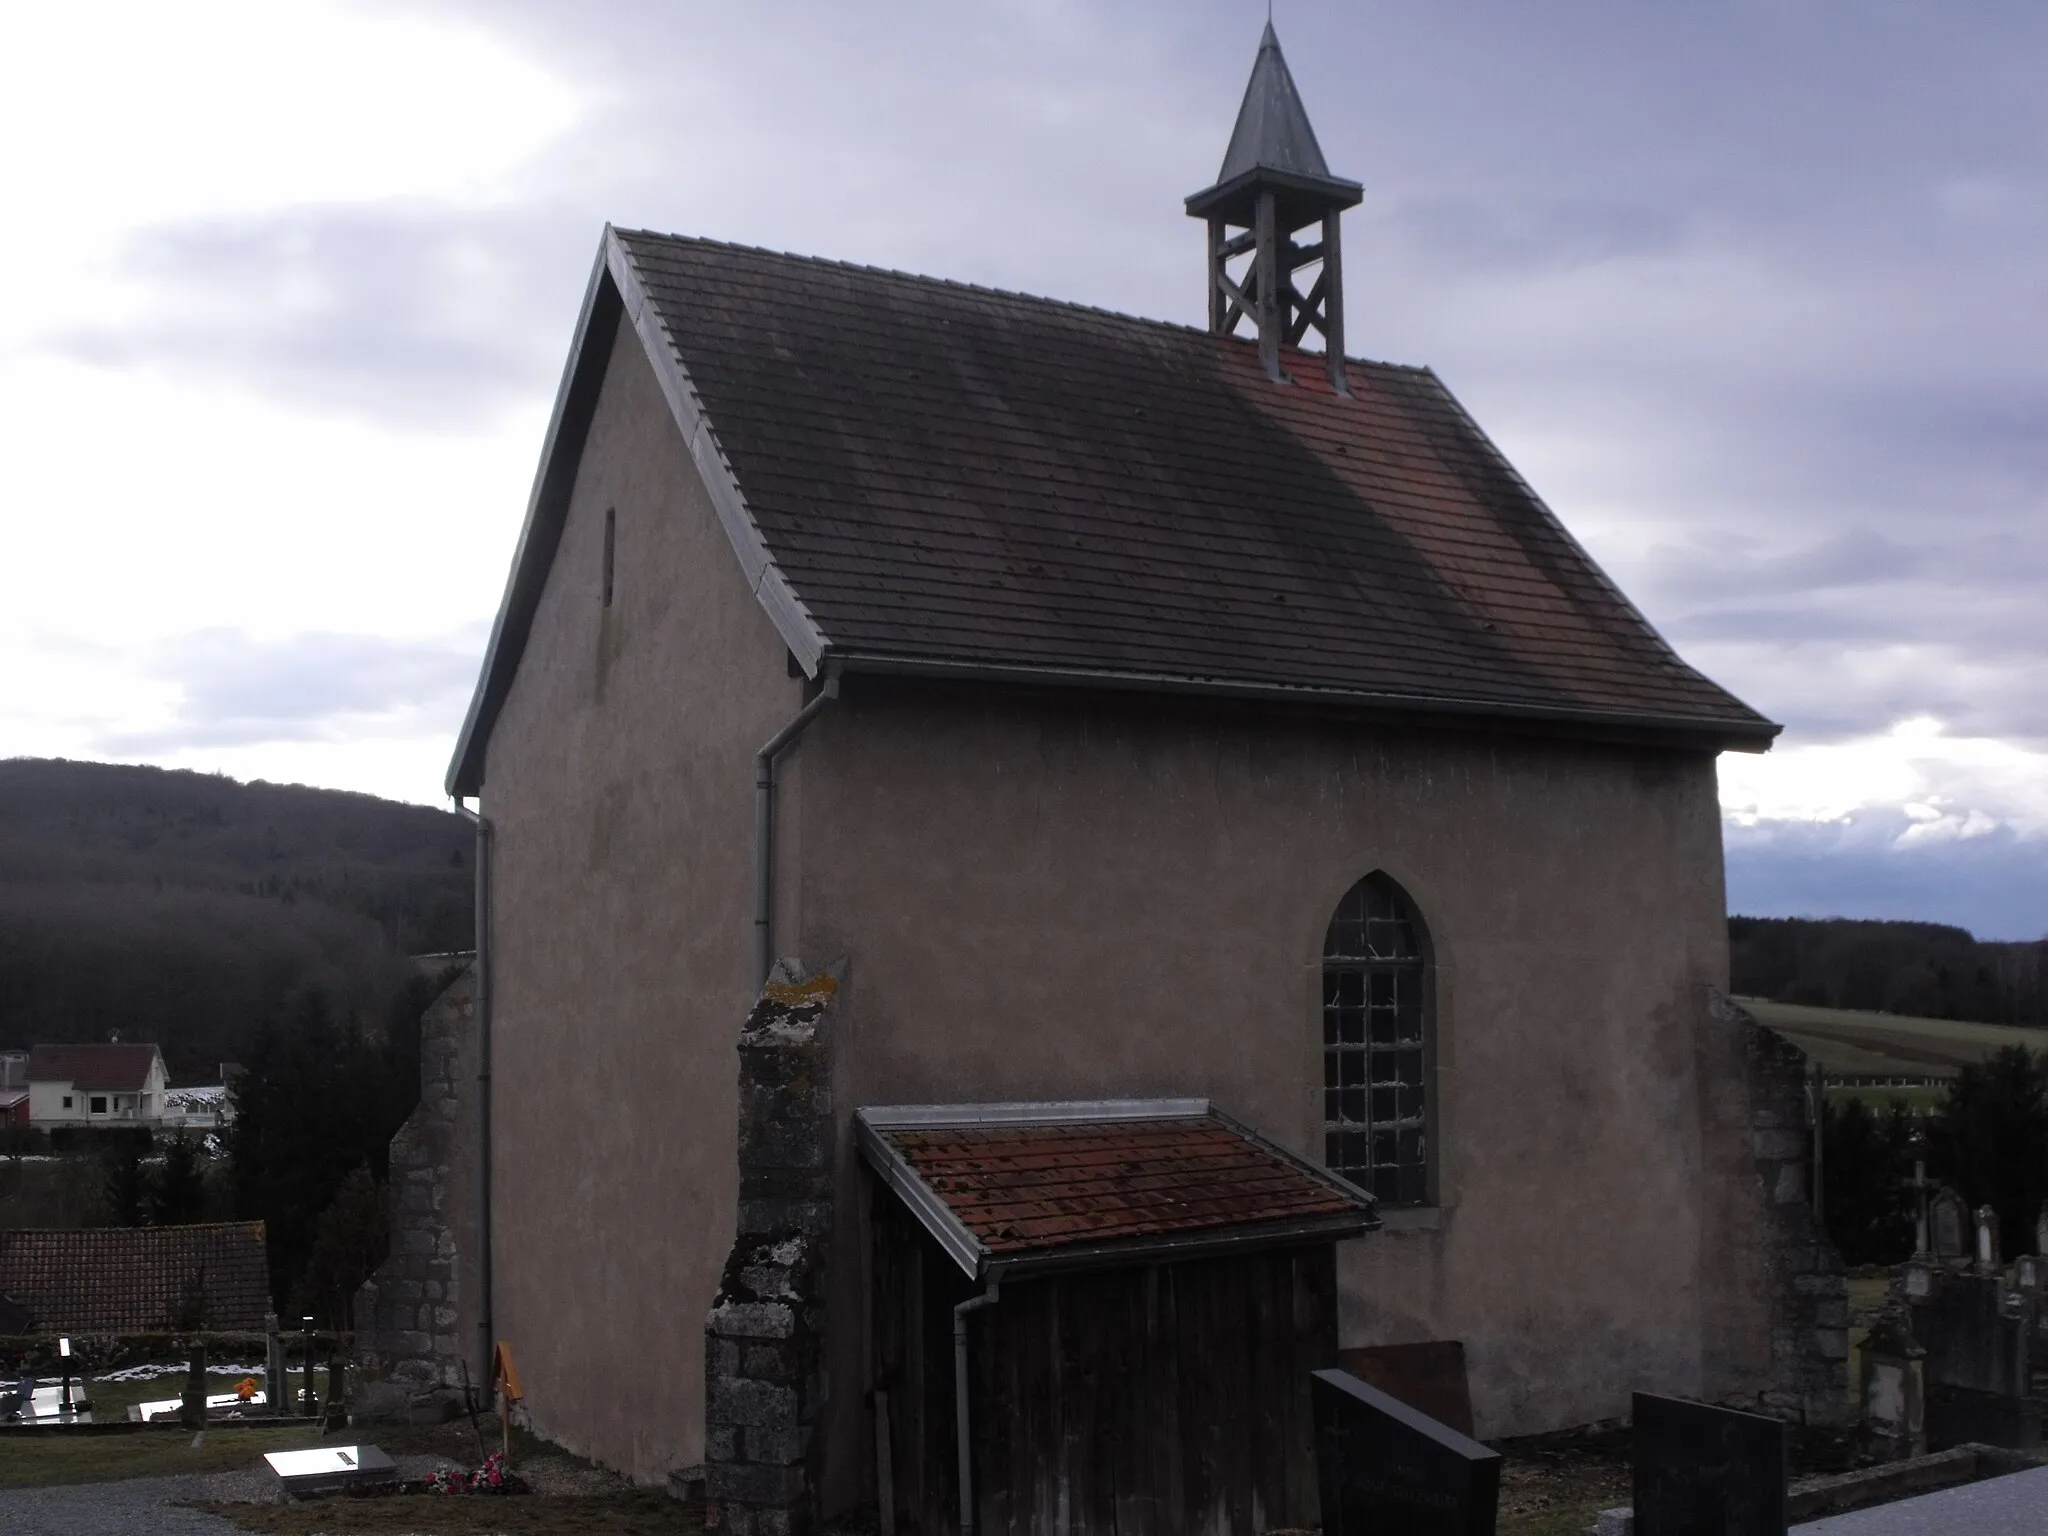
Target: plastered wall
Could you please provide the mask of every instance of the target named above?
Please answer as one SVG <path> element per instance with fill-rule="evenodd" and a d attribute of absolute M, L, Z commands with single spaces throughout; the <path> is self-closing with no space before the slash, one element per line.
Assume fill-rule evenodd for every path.
<path fill-rule="evenodd" d="M 848 959 L 838 1050 L 838 1104 L 1201 1094 L 1299 1152 L 1320 1155 L 1320 948 L 1331 909 L 1353 881 L 1379 867 L 1404 884 L 1427 922 L 1437 965 L 1440 1196 L 1436 1209 L 1390 1214 L 1387 1229 L 1340 1250 L 1344 1344 L 1465 1339 L 1480 1434 L 1525 1434 L 1622 1414 L 1632 1388 L 1725 1395 L 1770 1369 L 1740 1037 L 1710 1023 L 1709 986 L 1725 984 L 1725 910 L 1713 760 L 1709 755 L 1365 727 L 1145 701 L 949 694 L 853 685 L 806 742 L 799 926 L 805 960 Z M 862 1329 L 852 1321 L 834 1334 L 840 1494 L 861 1481 Z M 850 1288 L 860 1262 L 849 1153 L 838 1264 Z"/>
<path fill-rule="evenodd" d="M 702 1459 L 703 1326 L 734 1227 L 735 1039 L 752 997 L 748 952 L 753 751 L 801 704 L 780 639 L 747 590 L 637 341 L 624 329 L 615 346 L 557 553 L 517 678 L 489 744 L 482 809 L 496 824 L 493 953 L 494 1292 L 496 1332 L 513 1346 L 536 1431 L 648 1482 Z M 605 510 L 617 521 L 613 604 L 600 600 Z"/>

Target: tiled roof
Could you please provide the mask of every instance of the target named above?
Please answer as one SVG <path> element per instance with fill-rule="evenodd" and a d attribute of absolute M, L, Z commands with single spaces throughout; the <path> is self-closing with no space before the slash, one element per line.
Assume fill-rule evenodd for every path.
<path fill-rule="evenodd" d="M 1429 370 L 1362 361 L 1347 363 L 1349 399 L 1333 393 L 1319 356 L 1283 350 L 1294 384 L 1277 386 L 1261 371 L 1255 342 L 1028 296 L 676 236 L 609 231 L 485 668 L 448 777 L 452 793 L 475 793 L 489 731 L 511 681 L 558 538 L 616 323 L 637 327 L 751 585 L 805 667 L 984 675 L 1169 691 L 1283 693 L 1354 707 L 1531 719 L 1680 735 L 1699 745 L 1766 745 L 1777 728 L 1683 662 L 1609 581 Z"/>
<path fill-rule="evenodd" d="M 1117 1118 L 1094 1118 L 1089 1106 L 1032 1106 L 1028 1115 L 1003 1113 L 1011 1106 L 862 1110 L 862 1150 L 929 1226 L 950 1224 L 951 1248 L 978 1248 L 978 1269 L 1029 1259 L 1044 1263 L 1088 1249 L 1128 1254 L 1224 1237 L 1301 1236 L 1304 1240 L 1349 1237 L 1376 1225 L 1371 1197 L 1253 1135 L 1199 1101 L 1184 1101 L 1178 1113 L 1132 1107 Z M 933 1231 L 946 1244 L 949 1231 Z"/>
<path fill-rule="evenodd" d="M 225 1330 L 261 1329 L 271 1308 L 264 1223 L 242 1222 L 147 1228 L 0 1231 L 0 1290 L 30 1312 L 42 1333 L 116 1334 L 173 1331 L 190 1325 L 195 1290 L 202 1291 L 198 1314 L 203 1327 Z"/>
<path fill-rule="evenodd" d="M 39 1045 L 31 1050 L 28 1074 L 30 1082 L 70 1082 L 82 1090 L 119 1091 L 140 1091 L 159 1052 L 155 1044 L 107 1043 L 103 1044 Z"/>
<path fill-rule="evenodd" d="M 1426 369 L 1352 363 L 1349 401 L 1333 395 L 1316 361 L 1294 356 L 1292 388 L 1268 381 L 1250 342 L 1039 299 L 674 237 L 621 234 L 775 562 L 825 635 L 828 650 L 1517 703 L 1761 725 L 1761 718 L 1686 666 L 1655 636 Z"/>

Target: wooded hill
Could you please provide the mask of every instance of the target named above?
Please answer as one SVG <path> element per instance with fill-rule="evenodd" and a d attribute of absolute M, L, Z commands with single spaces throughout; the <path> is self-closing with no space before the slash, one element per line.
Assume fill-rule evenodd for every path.
<path fill-rule="evenodd" d="M 260 1026 L 309 993 L 319 993 L 336 1015 L 376 1028 L 412 973 L 408 955 L 470 947 L 473 831 L 453 813 L 356 794 L 147 767 L 36 759 L 0 760 L 0 1047 L 121 1038 L 160 1044 L 174 1083 L 213 1080 L 223 1060 L 244 1060 Z"/>
<path fill-rule="evenodd" d="M 1729 919 L 1732 992 L 1794 1004 L 2034 1027 L 2048 1026 L 2048 940 L 2024 943 L 1978 941 L 1965 929 L 1928 923 L 1827 919 L 1736 918 Z"/>

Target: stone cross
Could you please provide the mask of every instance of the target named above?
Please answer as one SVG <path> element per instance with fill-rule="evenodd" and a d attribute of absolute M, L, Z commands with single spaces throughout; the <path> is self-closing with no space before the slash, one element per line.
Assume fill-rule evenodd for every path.
<path fill-rule="evenodd" d="M 1913 1177 L 1905 1181 L 1906 1186 L 1914 1192 L 1916 1203 L 1916 1234 L 1914 1258 L 1923 1258 L 1931 1255 L 1929 1208 L 1929 1193 L 1939 1187 L 1938 1183 L 1927 1177 L 1924 1159 L 1916 1159 Z M 2044 1206 L 2044 1220 L 2048 1220 L 2048 1206 Z"/>

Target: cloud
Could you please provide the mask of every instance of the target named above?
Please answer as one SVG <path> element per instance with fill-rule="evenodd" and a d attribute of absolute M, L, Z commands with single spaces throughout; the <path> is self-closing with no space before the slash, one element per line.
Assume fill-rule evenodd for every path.
<path fill-rule="evenodd" d="M 218 628 L 182 634 L 156 647 L 149 670 L 177 686 L 178 700 L 169 718 L 145 726 L 105 730 L 93 745 L 102 752 L 151 757 L 210 748 L 298 742 L 334 742 L 363 737 L 452 737 L 473 685 L 482 647 L 482 632 L 422 641 L 361 634 L 309 633 L 262 640 L 238 629 Z"/>
<path fill-rule="evenodd" d="M 1727 829 L 1726 848 L 1729 910 L 1744 915 L 1907 919 L 1953 923 L 1985 939 L 2032 940 L 2048 937 L 2048 862 L 2041 841 L 2022 838 L 2007 827 L 1915 839 L 1913 817 L 1901 811 L 1868 811 L 1827 823 L 1774 822 Z"/>
<path fill-rule="evenodd" d="M 56 349 L 108 367 L 143 366 L 228 380 L 313 410 L 341 410 L 402 431 L 443 430 L 489 420 L 551 387 L 584 284 L 572 275 L 596 250 L 596 232 L 563 220 L 549 207 L 478 209 L 412 202 L 294 209 L 264 216 L 148 227 L 126 238 L 119 257 L 124 299 L 112 320 L 100 317 L 53 338 Z"/>

